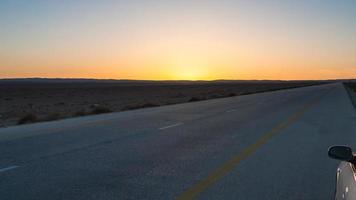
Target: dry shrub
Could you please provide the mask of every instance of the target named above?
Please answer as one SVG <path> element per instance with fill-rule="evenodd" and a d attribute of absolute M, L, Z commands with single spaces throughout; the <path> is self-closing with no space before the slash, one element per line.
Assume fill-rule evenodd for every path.
<path fill-rule="evenodd" d="M 28 113 L 30 114 L 27 114 L 18 120 L 18 124 L 23 124 L 32 123 L 38 121 L 38 117 L 34 114 L 32 113 Z"/>
<path fill-rule="evenodd" d="M 88 114 L 84 109 L 80 109 L 82 110 L 77 110 L 79 111 L 75 112 L 73 116 L 77 117 L 82 116 L 84 116 Z"/>
<path fill-rule="evenodd" d="M 131 110 L 143 108 L 153 107 L 160 106 L 159 104 L 158 104 L 147 102 L 148 103 L 136 104 L 129 105 L 123 108 L 122 110 Z"/>
<path fill-rule="evenodd" d="M 113 112 L 112 111 L 110 108 L 102 106 L 99 106 L 95 108 L 91 111 L 91 114 L 100 114 Z"/>
<path fill-rule="evenodd" d="M 206 100 L 206 98 L 200 97 L 192 97 L 187 101 L 190 102 L 194 102 L 199 101 Z"/>
<path fill-rule="evenodd" d="M 60 119 L 61 117 L 59 113 L 53 113 L 48 115 L 41 121 L 52 121 Z"/>

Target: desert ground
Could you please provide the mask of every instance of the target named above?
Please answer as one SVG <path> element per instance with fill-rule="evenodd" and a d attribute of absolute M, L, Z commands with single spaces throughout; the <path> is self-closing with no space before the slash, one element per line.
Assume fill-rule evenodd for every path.
<path fill-rule="evenodd" d="M 344 85 L 347 92 L 351 100 L 351 101 L 356 108 L 356 83 L 353 81 L 347 81 L 349 82 L 344 82 Z"/>
<path fill-rule="evenodd" d="M 344 85 L 348 88 L 352 90 L 354 92 L 356 92 L 356 83 L 354 82 L 345 82 Z"/>
<path fill-rule="evenodd" d="M 87 115 L 123 111 L 141 108 L 158 106 L 219 98 L 229 97 L 276 90 L 308 86 L 318 84 L 327 83 L 324 81 L 136 81 L 92 80 L 44 79 L 32 79 L 8 80 L 0 80 L 0 126 L 2 127 L 20 124 L 54 120 Z"/>

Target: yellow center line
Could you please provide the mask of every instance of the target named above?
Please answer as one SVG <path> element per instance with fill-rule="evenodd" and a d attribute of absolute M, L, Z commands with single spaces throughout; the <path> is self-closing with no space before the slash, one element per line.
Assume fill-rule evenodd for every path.
<path fill-rule="evenodd" d="M 207 176 L 181 194 L 175 199 L 179 200 L 190 200 L 194 199 L 201 193 L 220 179 L 236 167 L 241 161 L 249 156 L 253 153 L 259 148 L 263 145 L 275 135 L 290 125 L 297 120 L 309 109 L 314 105 L 318 103 L 321 99 L 327 92 L 324 93 L 324 94 L 313 100 L 305 104 L 298 110 L 293 114 L 287 118 L 287 120 L 279 124 L 275 127 L 261 136 L 257 141 L 249 146 L 233 157 L 225 163 L 214 170 Z"/>

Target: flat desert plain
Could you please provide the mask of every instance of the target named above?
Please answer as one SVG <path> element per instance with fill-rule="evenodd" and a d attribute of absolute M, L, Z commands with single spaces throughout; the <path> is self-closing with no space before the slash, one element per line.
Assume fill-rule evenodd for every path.
<path fill-rule="evenodd" d="M 19 79 L 9 79 L 5 80 L 0 80 L 0 126 L 10 126 L 20 124 L 54 120 L 58 119 L 111 112 L 123 111 L 142 108 L 204 100 L 215 98 L 222 98 L 283 89 L 308 86 L 318 84 L 327 83 L 324 81 L 126 81 L 102 80 L 64 79 Z"/>

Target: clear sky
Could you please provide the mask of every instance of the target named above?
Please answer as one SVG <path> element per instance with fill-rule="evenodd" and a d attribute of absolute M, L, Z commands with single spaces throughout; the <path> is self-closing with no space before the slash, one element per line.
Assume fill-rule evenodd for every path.
<path fill-rule="evenodd" d="M 356 78 L 356 0 L 248 0 L 240 1 L 214 0 L 165 0 L 110 0 L 0 0 L 0 78 L 29 77 L 65 77 L 132 79 L 191 79 L 311 79 Z"/>

